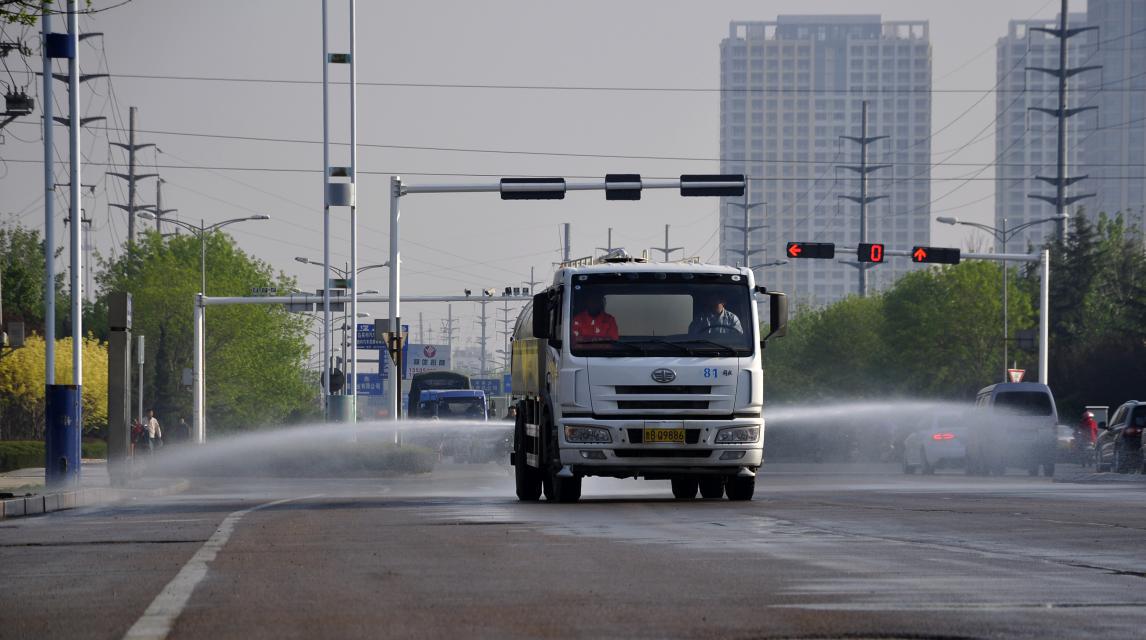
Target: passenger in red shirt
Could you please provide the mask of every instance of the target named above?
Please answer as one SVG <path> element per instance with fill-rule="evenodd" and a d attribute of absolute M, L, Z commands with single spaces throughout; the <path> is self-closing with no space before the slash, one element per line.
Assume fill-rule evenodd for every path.
<path fill-rule="evenodd" d="M 585 295 L 582 306 L 582 310 L 572 319 L 571 333 L 574 344 L 588 344 L 596 341 L 617 340 L 619 336 L 617 325 L 614 317 L 604 311 L 604 302 L 601 294 L 589 292 Z"/>

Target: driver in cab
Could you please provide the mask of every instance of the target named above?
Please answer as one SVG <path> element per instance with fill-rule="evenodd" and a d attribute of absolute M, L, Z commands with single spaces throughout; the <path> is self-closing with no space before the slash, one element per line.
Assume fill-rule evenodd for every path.
<path fill-rule="evenodd" d="M 590 344 L 596 342 L 605 342 L 617 340 L 619 336 L 617 324 L 615 318 L 604 311 L 604 301 L 602 296 L 595 292 L 587 292 L 582 303 L 582 309 L 572 320 L 571 329 L 574 344 Z"/>
<path fill-rule="evenodd" d="M 689 325 L 689 333 L 693 335 L 728 334 L 743 334 L 743 329 L 739 318 L 725 307 L 726 301 L 722 295 L 710 295 L 705 298 L 704 311 Z"/>

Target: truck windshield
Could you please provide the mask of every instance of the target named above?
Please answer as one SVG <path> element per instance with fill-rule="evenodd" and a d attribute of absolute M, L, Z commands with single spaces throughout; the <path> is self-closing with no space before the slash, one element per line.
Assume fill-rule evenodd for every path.
<path fill-rule="evenodd" d="M 756 330 L 752 317 L 752 298 L 746 283 L 734 283 L 727 280 L 704 281 L 679 275 L 669 278 L 659 274 L 633 274 L 624 278 L 602 283 L 596 279 L 573 283 L 570 320 L 567 329 L 572 355 L 616 357 L 651 355 L 740 356 L 752 355 Z"/>
<path fill-rule="evenodd" d="M 437 415 L 438 419 L 470 419 L 477 418 L 481 419 L 485 417 L 485 410 L 484 403 L 480 398 L 470 397 L 466 398 L 441 398 L 436 401 Z M 426 404 L 436 404 L 432 402 Z"/>

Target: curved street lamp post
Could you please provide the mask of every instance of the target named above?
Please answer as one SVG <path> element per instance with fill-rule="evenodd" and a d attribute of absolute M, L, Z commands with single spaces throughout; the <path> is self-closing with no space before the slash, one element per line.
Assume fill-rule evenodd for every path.
<path fill-rule="evenodd" d="M 959 220 L 957 217 L 941 216 L 935 217 L 938 222 L 954 226 L 959 225 L 973 227 L 990 233 L 1001 245 L 1001 253 L 1006 254 L 1008 241 L 1020 232 L 1037 225 L 1052 222 L 1058 222 L 1065 218 L 1065 214 L 1061 214 L 1028 222 L 1010 229 L 1007 228 L 1007 218 L 1002 218 L 1002 228 L 996 228 L 984 224 Z M 1002 281 L 1003 329 L 1003 380 L 1007 381 L 1008 361 L 1008 300 L 1007 267 L 1006 260 L 1001 261 Z M 1045 313 L 1044 309 L 1039 313 Z"/>

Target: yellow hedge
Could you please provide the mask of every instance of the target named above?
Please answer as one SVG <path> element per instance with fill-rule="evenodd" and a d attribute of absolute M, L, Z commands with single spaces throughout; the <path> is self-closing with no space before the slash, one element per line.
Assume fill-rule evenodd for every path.
<path fill-rule="evenodd" d="M 24 347 L 6 351 L 0 359 L 0 439 L 43 437 L 45 389 L 45 339 L 34 334 L 27 338 Z M 83 339 L 83 367 L 82 396 L 85 430 L 107 425 L 108 364 L 107 346 L 91 337 Z M 70 384 L 72 379 L 72 338 L 56 340 L 56 384 Z"/>

